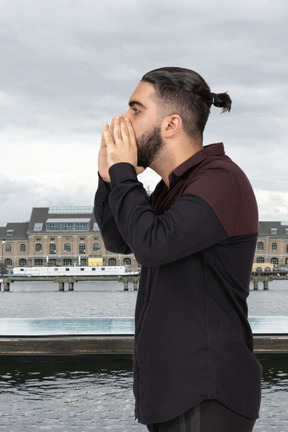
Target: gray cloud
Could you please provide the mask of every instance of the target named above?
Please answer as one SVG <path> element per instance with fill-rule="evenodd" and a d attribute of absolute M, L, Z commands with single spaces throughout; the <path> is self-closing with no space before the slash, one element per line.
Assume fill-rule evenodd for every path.
<path fill-rule="evenodd" d="M 97 0 L 48 0 L 0 0 L 0 135 L 1 185 L 0 220 L 28 220 L 32 206 L 63 204 L 92 204 L 97 181 L 97 151 L 102 120 L 109 121 L 117 112 L 126 111 L 128 97 L 146 70 L 165 65 L 179 65 L 197 70 L 216 92 L 229 91 L 234 103 L 231 113 L 222 115 L 213 108 L 205 136 L 206 143 L 223 140 L 228 154 L 246 171 L 255 189 L 262 219 L 287 219 L 288 202 L 286 173 L 287 111 L 288 88 L 287 23 L 288 3 L 284 0 L 244 0 L 235 4 L 228 0 L 165 0 Z M 158 178 L 149 171 L 142 176 L 144 184 L 153 187 Z"/>

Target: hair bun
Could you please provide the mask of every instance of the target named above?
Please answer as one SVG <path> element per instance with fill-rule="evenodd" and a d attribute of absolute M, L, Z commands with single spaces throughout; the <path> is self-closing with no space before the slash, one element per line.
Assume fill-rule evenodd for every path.
<path fill-rule="evenodd" d="M 211 93 L 212 103 L 215 107 L 217 107 L 222 108 L 222 112 L 230 111 L 231 109 L 232 101 L 228 93 L 218 93 L 220 94 Z"/>

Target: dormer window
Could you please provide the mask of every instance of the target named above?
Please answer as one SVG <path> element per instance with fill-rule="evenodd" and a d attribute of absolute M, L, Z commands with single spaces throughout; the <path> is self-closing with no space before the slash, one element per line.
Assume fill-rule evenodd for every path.
<path fill-rule="evenodd" d="M 276 228 L 271 228 L 271 235 L 277 235 L 278 231 L 278 229 Z"/>
<path fill-rule="evenodd" d="M 8 230 L 6 232 L 7 237 L 8 236 L 13 236 L 14 232 L 14 230 L 12 229 Z"/>

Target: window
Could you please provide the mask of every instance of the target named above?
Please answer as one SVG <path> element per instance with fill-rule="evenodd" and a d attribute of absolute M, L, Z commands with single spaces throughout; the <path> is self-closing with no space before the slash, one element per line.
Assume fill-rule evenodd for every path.
<path fill-rule="evenodd" d="M 71 252 L 71 244 L 69 243 L 65 243 L 64 246 L 64 251 L 67 252 Z"/>
<path fill-rule="evenodd" d="M 6 252 L 11 252 L 12 248 L 11 249 L 11 244 L 7 243 L 6 244 L 5 248 Z"/>
<path fill-rule="evenodd" d="M 277 243 L 272 243 L 272 251 L 277 251 Z"/>
<path fill-rule="evenodd" d="M 34 264 L 35 262 L 35 266 L 43 266 L 43 259 L 35 259 Z"/>
<path fill-rule="evenodd" d="M 49 259 L 49 265 L 54 267 L 55 266 L 57 265 L 56 260 L 57 259 Z"/>
<path fill-rule="evenodd" d="M 35 246 L 35 251 L 37 252 L 41 252 L 42 250 L 42 244 L 38 243 L 36 243 Z"/>
<path fill-rule="evenodd" d="M 23 267 L 27 266 L 27 260 L 25 259 L 20 259 L 19 262 L 19 267 Z"/>
<path fill-rule="evenodd" d="M 97 223 L 95 222 L 93 225 L 93 231 L 99 231 L 99 227 Z"/>
<path fill-rule="evenodd" d="M 52 254 L 56 254 L 56 245 L 55 243 L 51 243 L 49 246 L 49 253 Z"/>
<path fill-rule="evenodd" d="M 43 225 L 43 223 L 35 223 L 34 226 L 34 232 L 37 232 L 42 231 Z"/>
<path fill-rule="evenodd" d="M 271 235 L 277 235 L 278 231 L 278 229 L 276 228 L 271 228 Z"/>
<path fill-rule="evenodd" d="M 79 246 L 79 254 L 85 254 L 86 250 L 85 243 L 80 243 Z"/>
<path fill-rule="evenodd" d="M 93 251 L 96 252 L 100 250 L 100 246 L 99 243 L 93 243 Z"/>
<path fill-rule="evenodd" d="M 285 234 L 288 235 L 288 228 L 285 228 Z"/>
<path fill-rule="evenodd" d="M 46 231 L 53 231 L 53 232 L 57 231 L 61 232 L 62 231 L 89 231 L 89 229 L 90 219 L 86 218 L 80 219 L 75 219 L 71 218 L 69 219 L 48 219 L 46 223 Z"/>
<path fill-rule="evenodd" d="M 262 242 L 258 242 L 257 245 L 257 249 L 260 250 L 264 250 L 264 243 Z"/>
<path fill-rule="evenodd" d="M 265 262 L 264 257 L 257 257 L 256 262 L 257 263 L 264 263 Z"/>
<path fill-rule="evenodd" d="M 278 265 L 278 258 L 271 258 L 271 262 L 270 260 L 271 264 L 276 265 Z"/>
<path fill-rule="evenodd" d="M 26 252 L 26 245 L 24 244 L 20 244 L 20 252 Z"/>
<path fill-rule="evenodd" d="M 80 262 L 80 266 L 86 266 L 87 264 L 87 260 L 85 258 L 81 258 Z"/>
<path fill-rule="evenodd" d="M 7 237 L 8 236 L 13 236 L 14 232 L 14 230 L 12 229 L 8 230 L 6 232 Z"/>
<path fill-rule="evenodd" d="M 66 257 L 63 261 L 63 265 L 66 266 L 72 266 L 72 259 L 68 259 Z"/>
<path fill-rule="evenodd" d="M 89 214 L 93 213 L 93 206 L 54 206 L 49 208 L 48 214 Z"/>
<path fill-rule="evenodd" d="M 288 244 L 286 244 L 286 253 L 288 253 Z"/>
<path fill-rule="evenodd" d="M 117 264 L 116 263 L 116 259 L 114 258 L 110 258 L 108 261 L 108 265 L 111 266 L 116 266 Z"/>
<path fill-rule="evenodd" d="M 7 266 L 12 266 L 12 260 L 8 258 L 6 260 L 5 258 L 4 265 Z"/>
<path fill-rule="evenodd" d="M 123 263 L 125 265 L 130 266 L 131 264 L 131 259 L 129 258 L 124 258 Z"/>
<path fill-rule="evenodd" d="M 288 258 L 286 258 L 285 261 L 285 266 L 287 266 L 288 264 Z"/>

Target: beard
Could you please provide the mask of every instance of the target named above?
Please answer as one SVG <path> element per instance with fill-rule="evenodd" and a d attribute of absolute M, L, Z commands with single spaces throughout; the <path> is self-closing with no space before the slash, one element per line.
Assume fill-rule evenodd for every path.
<path fill-rule="evenodd" d="M 163 143 L 161 135 L 161 130 L 159 126 L 155 126 L 152 130 L 141 135 L 136 141 L 138 149 L 138 155 L 137 153 L 138 158 L 137 165 L 145 168 L 149 167 L 154 160 L 159 151 L 163 147 Z"/>

